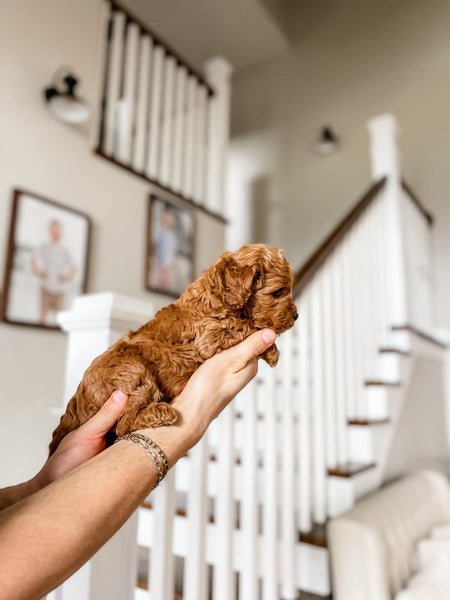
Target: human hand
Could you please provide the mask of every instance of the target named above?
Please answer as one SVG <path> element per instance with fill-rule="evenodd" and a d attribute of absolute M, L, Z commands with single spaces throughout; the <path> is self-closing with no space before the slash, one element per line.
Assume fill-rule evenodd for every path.
<path fill-rule="evenodd" d="M 54 454 L 49 458 L 35 478 L 37 484 L 39 488 L 43 487 L 81 465 L 101 452 L 105 447 L 105 435 L 117 421 L 127 403 L 129 396 L 117 389 L 93 417 L 81 426 L 64 437 Z"/>
<path fill-rule="evenodd" d="M 141 430 L 142 434 L 147 435 L 165 450 L 169 450 L 168 458 L 170 467 L 200 440 L 210 423 L 249 382 L 258 372 L 258 357 L 274 344 L 277 335 L 273 330 L 265 329 L 254 333 L 237 345 L 214 356 L 203 363 L 190 379 L 181 394 L 170 403 L 177 410 L 179 417 L 178 421 L 175 425 Z M 172 438 L 176 437 L 176 448 Z"/>

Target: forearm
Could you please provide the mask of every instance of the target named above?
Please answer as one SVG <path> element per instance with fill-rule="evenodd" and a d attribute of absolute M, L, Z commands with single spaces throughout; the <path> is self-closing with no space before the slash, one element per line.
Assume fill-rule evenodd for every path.
<path fill-rule="evenodd" d="M 34 493 L 39 490 L 39 486 L 35 478 L 34 478 L 26 482 L 13 486 L 8 487 L 0 490 L 0 511 L 10 506 Z"/>
<path fill-rule="evenodd" d="M 125 522 L 153 488 L 157 480 L 157 470 L 151 458 L 136 444 L 124 441 L 110 448 L 76 470 L 0 513 L 0 597 L 5 600 L 27 600 L 41 597 L 56 587 L 88 560 Z M 169 448 L 169 454 L 179 457 L 176 449 Z"/>

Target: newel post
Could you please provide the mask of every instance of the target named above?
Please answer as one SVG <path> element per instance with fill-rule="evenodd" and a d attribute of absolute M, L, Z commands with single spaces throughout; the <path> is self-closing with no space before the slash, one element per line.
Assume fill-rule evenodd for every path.
<path fill-rule="evenodd" d="M 387 249 L 387 260 L 388 278 L 390 290 L 388 289 L 390 325 L 406 325 L 409 321 L 405 243 L 404 215 L 402 208 L 402 182 L 400 153 L 398 143 L 399 126 L 395 117 L 391 114 L 386 113 L 370 119 L 367 125 L 370 137 L 370 148 L 372 179 L 376 181 L 383 177 L 387 177 L 385 192 L 386 209 L 385 214 L 385 233 Z"/>
<path fill-rule="evenodd" d="M 103 352 L 120 337 L 132 329 L 136 329 L 153 316 L 152 305 L 147 301 L 121 296 L 111 293 L 102 293 L 82 296 L 75 299 L 72 309 L 59 314 L 58 321 L 63 330 L 68 334 L 68 342 L 64 401 L 60 409 L 54 409 L 53 413 L 63 413 L 67 402 L 73 394 L 85 370 L 94 358 Z M 56 600 L 129 600 L 133 600 L 136 581 L 137 551 L 136 531 L 137 527 L 137 513 L 135 513 L 105 546 L 98 551 L 96 555 L 50 596 Z"/>
<path fill-rule="evenodd" d="M 225 174 L 229 134 L 231 98 L 231 78 L 233 70 L 232 66 L 224 57 L 218 56 L 210 59 L 205 63 L 205 72 L 207 81 L 215 91 L 215 95 L 209 101 L 207 144 L 208 150 L 206 196 L 206 204 L 208 209 L 222 214 L 224 210 Z"/>

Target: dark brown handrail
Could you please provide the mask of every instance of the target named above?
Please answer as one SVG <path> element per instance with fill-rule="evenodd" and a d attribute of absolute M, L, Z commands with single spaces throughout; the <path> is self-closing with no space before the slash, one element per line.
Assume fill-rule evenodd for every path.
<path fill-rule="evenodd" d="M 360 216 L 377 196 L 379 192 L 386 184 L 387 178 L 384 177 L 371 186 L 369 189 L 350 211 L 332 231 L 315 252 L 310 256 L 299 270 L 295 273 L 293 290 L 294 296 L 298 296 L 309 282 L 315 273 L 349 231 Z M 427 211 L 421 202 L 403 178 L 401 184 L 404 191 L 416 207 L 426 220 L 429 226 L 433 225 L 434 219 L 433 215 Z"/>
<path fill-rule="evenodd" d="M 405 192 L 416 207 L 423 215 L 427 221 L 429 226 L 432 226 L 434 222 L 434 218 L 432 214 L 426 209 L 411 188 L 403 178 L 402 180 L 402 187 Z"/>
<path fill-rule="evenodd" d="M 317 250 L 313 252 L 300 269 L 294 274 L 294 296 L 298 296 L 319 268 L 325 261 L 343 238 L 385 185 L 387 179 L 384 177 L 372 185 L 369 189 L 350 211 L 331 232 Z"/>

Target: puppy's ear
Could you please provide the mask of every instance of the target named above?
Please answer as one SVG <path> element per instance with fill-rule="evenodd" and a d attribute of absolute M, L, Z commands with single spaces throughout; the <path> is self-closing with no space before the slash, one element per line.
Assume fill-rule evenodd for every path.
<path fill-rule="evenodd" d="M 232 257 L 225 262 L 222 276 L 223 282 L 223 299 L 226 304 L 233 308 L 237 309 L 241 308 L 246 304 L 254 290 L 262 278 L 262 269 L 257 265 L 242 265 Z"/>

